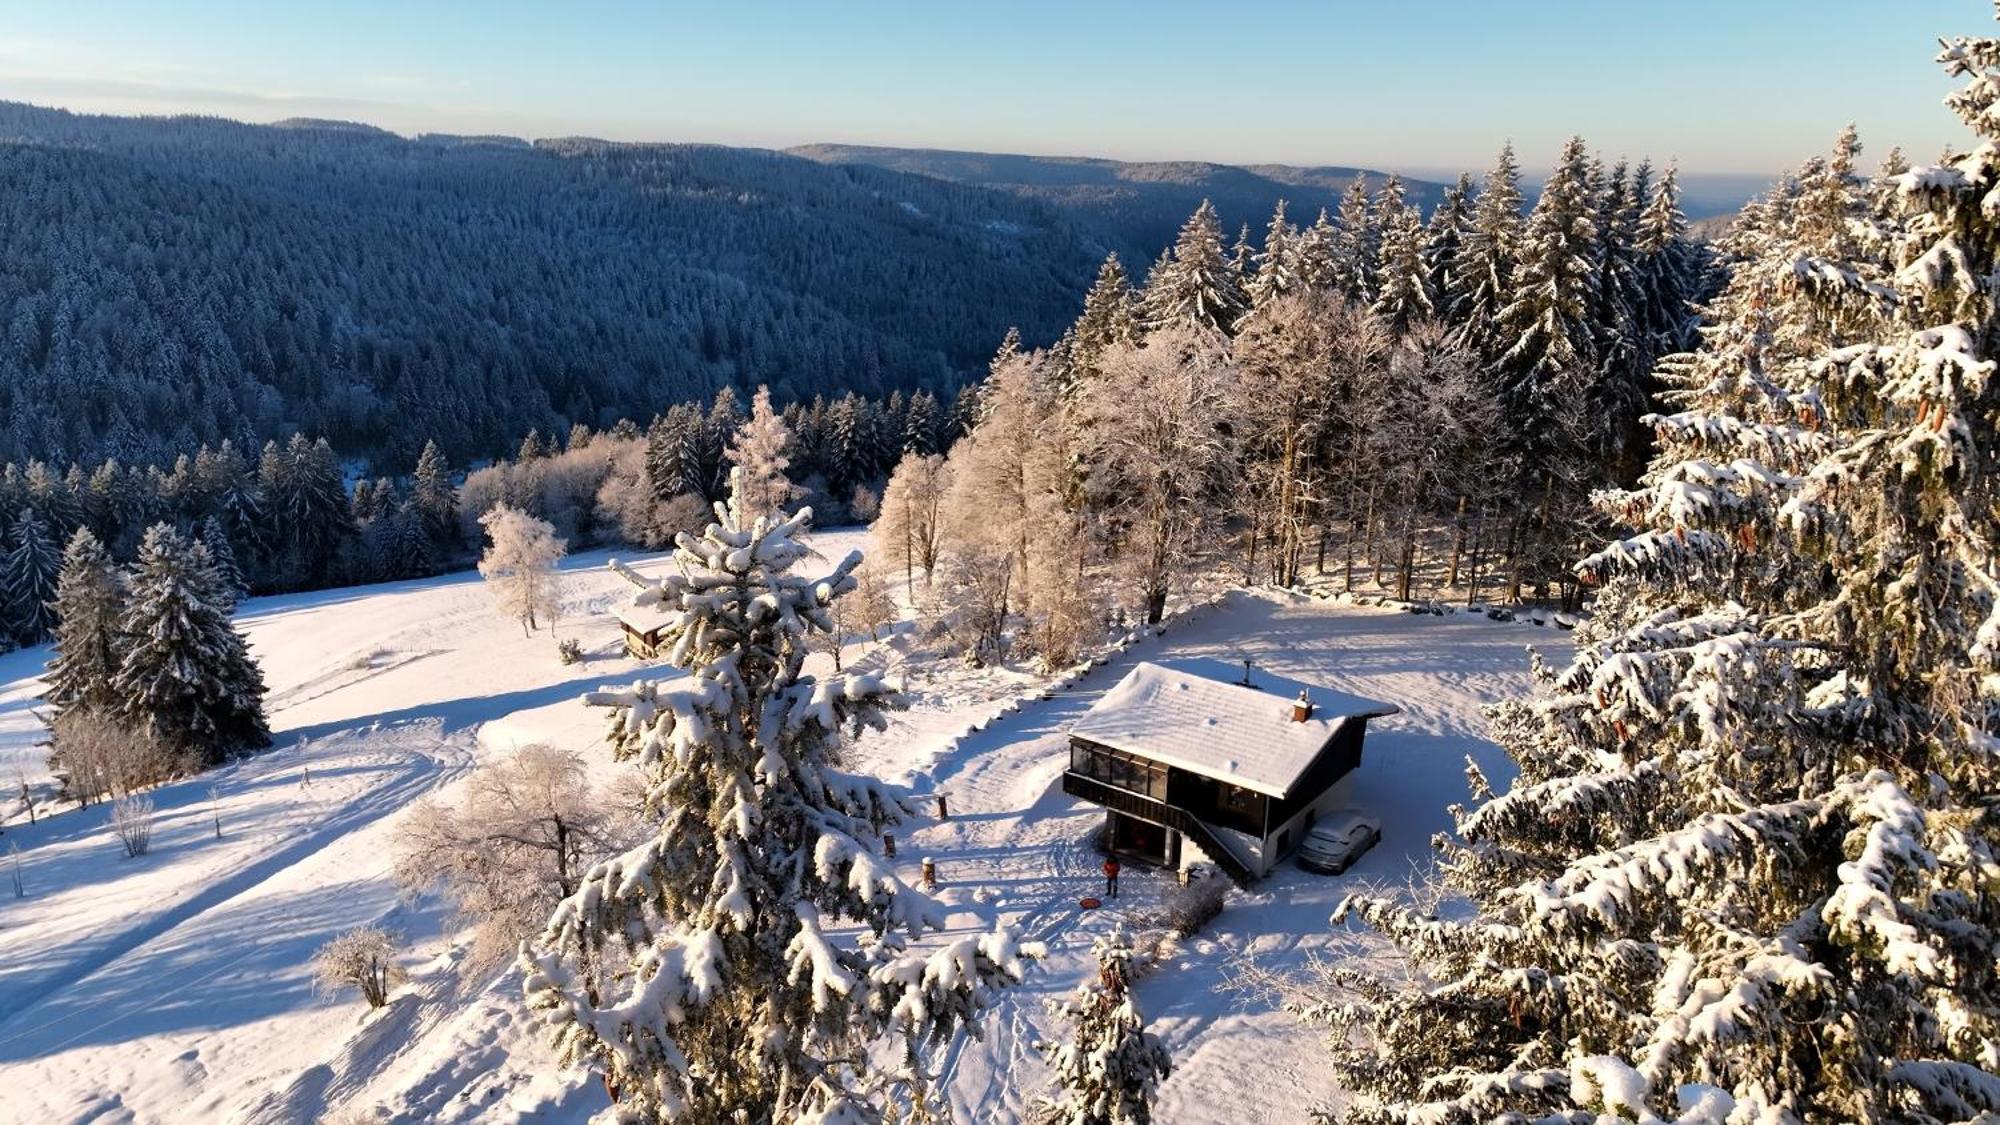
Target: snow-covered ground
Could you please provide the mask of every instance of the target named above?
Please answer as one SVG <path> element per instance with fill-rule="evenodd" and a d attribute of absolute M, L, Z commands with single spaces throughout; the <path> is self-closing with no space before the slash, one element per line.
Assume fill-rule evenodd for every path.
<path fill-rule="evenodd" d="M 579 748 L 609 775 L 599 716 L 577 701 L 582 690 L 631 678 L 640 666 L 620 655 L 610 604 L 628 589 L 594 554 L 569 560 L 562 636 L 580 636 L 591 659 L 565 668 L 546 631 L 529 638 L 499 617 L 475 575 L 247 601 L 238 615 L 267 674 L 276 744 L 270 752 L 153 794 L 160 816 L 151 853 L 124 860 L 101 807 L 8 826 L 0 847 L 17 846 L 28 896 L 0 898 L 0 1120 L 49 1122 L 310 1121 L 581 1121 L 604 1106 L 601 1091 L 578 1075 L 555 1073 L 521 1014 L 513 972 L 465 976 L 462 943 L 437 904 L 399 902 L 388 873 L 397 815 L 421 794 L 451 791 L 483 757 L 539 740 Z M 1134 661 L 1200 662 L 1234 677 L 1247 657 L 1277 691 L 1286 679 L 1396 702 L 1405 713 L 1375 725 L 1351 795 L 1384 820 L 1384 842 L 1342 879 L 1283 868 L 1138 984 L 1141 1003 L 1178 1062 L 1160 1097 L 1163 1121 L 1236 1123 L 1250 1106 L 1274 1120 L 1297 1120 L 1305 1106 L 1333 1095 L 1315 1034 L 1232 982 L 1247 964 L 1282 970 L 1353 943 L 1327 926 L 1330 908 L 1357 879 L 1404 879 L 1463 792 L 1463 757 L 1472 755 L 1501 783 L 1506 763 L 1484 735 L 1479 705 L 1526 688 L 1525 643 L 1563 644 L 1563 635 L 1469 616 L 1421 616 L 1240 591 L 1135 644 L 1069 687 L 1046 692 L 1034 676 L 908 659 L 909 635 L 849 648 L 849 660 L 897 667 L 912 680 L 913 707 L 854 748 L 856 764 L 949 799 L 950 819 L 916 826 L 897 854 L 913 883 L 922 857 L 936 859 L 953 932 L 1009 921 L 1050 943 L 1051 956 L 990 1020 L 985 1038 L 952 1046 L 941 1062 L 962 1121 L 1014 1122 L 1044 1082 L 1033 1041 L 1060 1031 L 1044 1003 L 1083 979 L 1092 935 L 1122 921 L 1144 930 L 1168 879 L 1128 869 L 1122 903 L 1086 913 L 1075 902 L 1100 888 L 1091 841 L 1102 814 L 1061 795 L 1065 727 Z M 372 1017 L 352 995 L 315 996 L 306 960 L 333 933 L 378 920 L 410 938 L 412 982 Z M 43 772 L 33 705 L 42 651 L 0 657 L 0 782 Z M 864 545 L 859 531 L 828 531 L 814 541 L 830 557 Z"/>

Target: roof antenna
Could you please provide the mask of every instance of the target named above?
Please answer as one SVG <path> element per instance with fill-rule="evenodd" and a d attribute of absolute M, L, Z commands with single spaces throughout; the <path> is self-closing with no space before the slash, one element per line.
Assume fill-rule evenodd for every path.
<path fill-rule="evenodd" d="M 1241 681 L 1241 686 L 1252 687 L 1256 686 L 1252 683 L 1252 667 L 1253 661 L 1249 658 L 1244 658 L 1242 662 L 1244 667 L 1243 677 Z"/>

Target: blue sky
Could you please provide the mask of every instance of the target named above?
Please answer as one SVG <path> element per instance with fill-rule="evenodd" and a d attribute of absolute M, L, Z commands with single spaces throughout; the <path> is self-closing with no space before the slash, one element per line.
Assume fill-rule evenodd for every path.
<path fill-rule="evenodd" d="M 1931 62 L 1938 35 L 1991 33 L 1994 9 L 1978 0 L 1796 0 L 1376 2 L 1200 3 L 1191 0 L 893 4 L 854 0 L 814 3 L 447 3 L 371 0 L 316 5 L 219 0 L 132 3 L 0 0 L 0 97 L 104 113 L 204 112 L 257 121 L 307 114 L 363 120 L 405 133 L 444 131 L 702 141 L 771 146 L 834 141 L 1157 159 L 1356 164 L 1421 173 L 1486 164 L 1502 139 L 1513 138 L 1528 166 L 1544 164 L 1571 131 L 1608 153 L 1679 160 L 1690 171 L 1772 173 L 1823 147 L 1846 120 L 1857 120 L 1873 154 L 1895 143 L 1924 158 L 1964 135 L 1938 101 L 1951 86 Z"/>

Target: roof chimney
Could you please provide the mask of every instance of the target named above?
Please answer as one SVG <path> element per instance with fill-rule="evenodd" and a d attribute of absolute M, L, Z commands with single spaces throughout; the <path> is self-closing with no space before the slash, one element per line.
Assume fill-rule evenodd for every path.
<path fill-rule="evenodd" d="M 1242 680 L 1240 682 L 1242 686 L 1251 687 L 1255 686 L 1252 680 L 1252 660 L 1246 657 L 1242 662 L 1244 669 Z"/>
<path fill-rule="evenodd" d="M 1301 690 L 1297 699 L 1292 706 L 1291 721 L 1302 723 L 1311 718 L 1313 711 L 1313 706 L 1305 690 Z"/>

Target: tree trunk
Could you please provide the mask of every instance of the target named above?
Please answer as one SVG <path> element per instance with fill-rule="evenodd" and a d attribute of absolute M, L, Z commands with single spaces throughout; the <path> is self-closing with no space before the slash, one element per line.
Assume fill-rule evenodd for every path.
<path fill-rule="evenodd" d="M 1462 493 L 1459 498 L 1456 510 L 1454 541 L 1445 585 L 1447 589 L 1455 588 L 1459 581 L 1461 560 L 1466 546 L 1468 497 Z"/>

